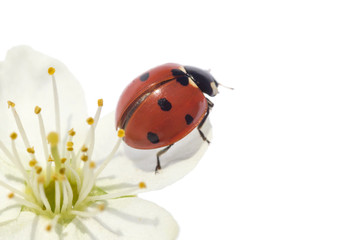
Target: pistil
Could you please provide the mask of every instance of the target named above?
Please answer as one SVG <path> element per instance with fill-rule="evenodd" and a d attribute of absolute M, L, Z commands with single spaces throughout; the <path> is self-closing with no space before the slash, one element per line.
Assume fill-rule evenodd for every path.
<path fill-rule="evenodd" d="M 51 154 L 54 160 L 55 164 L 55 172 L 58 172 L 61 167 L 61 162 L 59 153 L 58 149 L 59 137 L 58 133 L 54 132 L 50 132 L 47 137 L 48 143 L 50 144 Z"/>

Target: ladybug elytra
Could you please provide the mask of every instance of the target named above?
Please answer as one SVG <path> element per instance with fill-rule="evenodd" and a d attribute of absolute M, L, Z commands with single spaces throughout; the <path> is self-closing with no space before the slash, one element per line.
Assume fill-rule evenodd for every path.
<path fill-rule="evenodd" d="M 116 127 L 124 129 L 126 132 L 124 139 L 125 143 L 131 147 L 138 149 L 153 149 L 167 146 L 157 153 L 157 164 L 155 169 L 156 173 L 161 167 L 160 161 L 159 157 L 164 153 L 176 142 L 188 135 L 196 126 L 200 135 L 204 141 L 209 142 L 201 129 L 209 114 L 210 109 L 213 107 L 213 103 L 203 95 L 204 93 L 210 96 L 215 96 L 218 92 L 218 83 L 209 72 L 192 66 L 184 66 L 172 63 L 168 63 L 154 68 L 144 73 L 132 81 L 123 92 L 119 100 L 116 111 Z"/>

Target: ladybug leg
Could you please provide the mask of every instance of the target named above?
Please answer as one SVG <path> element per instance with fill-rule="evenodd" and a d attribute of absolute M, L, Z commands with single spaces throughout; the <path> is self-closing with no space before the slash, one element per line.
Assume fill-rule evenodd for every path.
<path fill-rule="evenodd" d="M 157 165 L 155 169 L 155 173 L 159 173 L 158 172 L 161 168 L 160 160 L 160 156 L 169 150 L 172 145 L 173 147 L 173 144 L 169 145 L 165 148 L 157 152 Z"/>
<path fill-rule="evenodd" d="M 201 130 L 202 127 L 206 120 L 209 115 L 210 111 L 214 105 L 210 100 L 206 98 L 207 100 L 208 105 L 207 112 L 206 112 L 204 117 L 200 123 L 197 128 L 201 137 L 204 140 L 202 141 L 206 141 L 209 145 L 210 143 L 210 141 L 209 141 Z"/>

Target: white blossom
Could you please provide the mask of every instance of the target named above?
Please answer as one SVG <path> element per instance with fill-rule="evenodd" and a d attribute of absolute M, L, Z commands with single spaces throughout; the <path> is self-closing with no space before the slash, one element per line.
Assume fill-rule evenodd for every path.
<path fill-rule="evenodd" d="M 157 205 L 139 198 L 135 195 L 141 192 L 163 188 L 181 178 L 195 166 L 207 147 L 203 144 L 195 146 L 188 160 L 165 164 L 165 169 L 158 174 L 146 167 L 143 161 L 133 161 L 132 150 L 121 144 L 125 131 L 114 129 L 114 112 L 100 119 L 103 102 L 102 98 L 98 100 L 98 109 L 92 118 L 88 116 L 82 90 L 79 84 L 63 64 L 58 61 L 33 50 L 29 47 L 21 46 L 9 50 L 4 62 L 0 62 L 0 204 L 0 239 L 87 239 L 177 239 L 178 227 L 171 215 Z M 190 141 L 185 139 L 178 147 L 182 147 Z M 147 164 L 152 163 L 147 159 Z"/>

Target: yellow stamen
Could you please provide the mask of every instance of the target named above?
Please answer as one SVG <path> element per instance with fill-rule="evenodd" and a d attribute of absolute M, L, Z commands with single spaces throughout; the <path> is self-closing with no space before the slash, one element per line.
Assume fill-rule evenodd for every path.
<path fill-rule="evenodd" d="M 98 106 L 101 107 L 103 106 L 103 99 L 98 99 Z"/>
<path fill-rule="evenodd" d="M 31 159 L 33 160 L 29 161 L 29 165 L 30 167 L 34 167 L 37 163 L 37 160 L 35 159 Z"/>
<path fill-rule="evenodd" d="M 49 224 L 50 225 L 47 225 L 45 229 L 46 229 L 46 231 L 50 232 L 52 228 L 53 227 Z"/>
<path fill-rule="evenodd" d="M 59 137 L 58 133 L 54 132 L 50 132 L 47 137 L 48 142 L 51 146 L 55 146 L 57 145 L 59 141 Z"/>
<path fill-rule="evenodd" d="M 37 174 L 40 174 L 42 171 L 42 167 L 38 166 L 36 166 L 35 169 Z"/>
<path fill-rule="evenodd" d="M 32 148 L 27 148 L 27 152 L 33 154 L 35 153 L 34 147 L 30 147 Z"/>
<path fill-rule="evenodd" d="M 39 114 L 40 113 L 42 109 L 38 106 L 36 106 L 34 110 L 35 114 Z"/>
<path fill-rule="evenodd" d="M 8 194 L 8 198 L 10 199 L 14 197 L 14 193 L 12 192 Z"/>
<path fill-rule="evenodd" d="M 61 158 L 60 160 L 62 161 L 60 162 L 64 164 L 67 160 L 67 158 Z"/>
<path fill-rule="evenodd" d="M 53 75 L 55 72 L 55 68 L 51 67 L 48 68 L 48 73 L 49 75 Z"/>
<path fill-rule="evenodd" d="M 52 155 L 49 155 L 48 162 L 53 162 L 55 160 L 50 156 Z"/>
<path fill-rule="evenodd" d="M 90 168 L 95 168 L 96 167 L 96 163 L 92 161 L 91 161 L 89 165 Z"/>
<path fill-rule="evenodd" d="M 105 205 L 103 204 L 101 204 L 96 207 L 100 210 L 98 211 L 103 211 L 105 209 Z"/>
<path fill-rule="evenodd" d="M 73 151 L 73 147 L 69 147 L 68 146 L 67 151 Z"/>
<path fill-rule="evenodd" d="M 118 132 L 118 137 L 121 138 L 125 136 L 125 130 L 123 129 L 119 129 Z"/>
<path fill-rule="evenodd" d="M 71 136 L 73 136 L 77 133 L 73 130 L 75 129 L 72 129 L 68 131 L 68 134 Z"/>
<path fill-rule="evenodd" d="M 15 103 L 11 101 L 7 101 L 8 105 L 8 108 L 13 107 L 15 107 Z"/>
<path fill-rule="evenodd" d="M 87 152 L 88 150 L 88 148 L 84 145 L 81 149 L 82 152 Z"/>
<path fill-rule="evenodd" d="M 147 187 L 145 183 L 146 182 L 140 182 L 138 186 L 139 186 L 140 189 L 143 189 Z"/>
<path fill-rule="evenodd" d="M 114 147 L 113 146 L 113 150 L 110 153 L 102 163 L 97 169 L 95 173 L 95 177 L 99 176 L 100 172 L 101 173 L 111 160 L 115 154 L 116 152 L 119 148 L 122 141 L 122 138 L 119 138 L 116 143 Z"/>
<path fill-rule="evenodd" d="M 67 147 L 73 147 L 74 143 L 69 141 L 68 143 L 67 141 Z"/>
<path fill-rule="evenodd" d="M 90 117 L 85 121 L 90 125 L 92 125 L 94 123 L 94 119 L 91 117 Z"/>
<path fill-rule="evenodd" d="M 86 162 L 88 160 L 88 156 L 86 155 L 82 155 L 81 158 L 82 161 Z"/>
<path fill-rule="evenodd" d="M 17 138 L 17 133 L 13 132 L 14 133 L 11 133 L 10 137 L 13 141 L 14 140 Z"/>
<path fill-rule="evenodd" d="M 63 175 L 65 174 L 65 170 L 67 170 L 65 168 L 61 168 L 59 171 L 60 174 Z"/>

